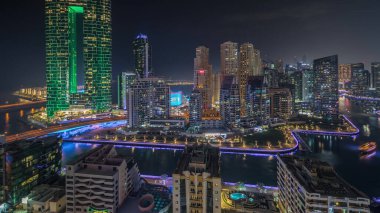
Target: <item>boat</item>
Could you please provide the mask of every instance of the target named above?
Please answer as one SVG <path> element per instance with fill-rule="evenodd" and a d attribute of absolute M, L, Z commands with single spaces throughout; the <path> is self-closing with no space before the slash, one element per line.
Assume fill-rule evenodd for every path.
<path fill-rule="evenodd" d="M 377 147 L 376 142 L 368 142 L 364 144 L 359 147 L 359 150 L 363 153 L 369 153 L 375 151 Z"/>

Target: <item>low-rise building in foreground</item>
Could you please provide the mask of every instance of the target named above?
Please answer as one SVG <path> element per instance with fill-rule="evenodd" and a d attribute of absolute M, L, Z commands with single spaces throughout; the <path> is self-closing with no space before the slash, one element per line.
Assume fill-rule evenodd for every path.
<path fill-rule="evenodd" d="M 363 213 L 370 212 L 369 208 L 370 202 L 368 197 L 343 180 L 329 164 L 317 160 L 303 159 L 292 156 L 278 156 L 278 163 L 277 178 L 279 190 L 279 200 L 281 208 L 285 212 L 298 213 L 321 212 L 326 212 L 330 213 L 335 212 L 347 212 L 345 213 L 358 212 Z"/>

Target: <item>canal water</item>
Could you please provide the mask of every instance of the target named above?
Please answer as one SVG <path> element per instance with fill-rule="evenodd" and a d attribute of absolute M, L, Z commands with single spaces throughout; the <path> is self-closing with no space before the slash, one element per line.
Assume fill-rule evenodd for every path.
<path fill-rule="evenodd" d="M 303 136 L 309 144 L 313 150 L 313 153 L 305 153 L 297 152 L 296 155 L 305 156 L 316 158 L 329 163 L 333 165 L 338 173 L 346 180 L 353 185 L 370 196 L 380 196 L 380 151 L 368 158 L 364 158 L 359 155 L 358 148 L 361 144 L 370 141 L 375 141 L 380 145 L 380 120 L 374 116 L 370 116 L 359 113 L 358 106 L 351 106 L 349 100 L 341 99 L 341 111 L 351 111 L 350 117 L 360 130 L 360 134 L 357 138 L 346 137 L 324 136 Z M 272 186 L 276 186 L 276 156 L 271 156 L 222 154 L 221 159 L 221 175 L 224 181 L 235 182 L 240 181 L 253 184 L 260 183 Z M 182 152 L 181 150 L 171 150 L 144 148 L 130 148 L 119 146 L 117 148 L 118 152 L 134 156 L 137 161 L 142 174 L 156 175 L 169 174 L 174 170 Z M 23 112 L 18 111 L 0 114 L 0 131 L 6 131 L 13 134 L 32 128 L 23 122 L 19 122 L 33 109 L 28 109 Z M 82 155 L 98 145 L 85 144 L 63 143 L 63 162 L 66 163 Z"/>

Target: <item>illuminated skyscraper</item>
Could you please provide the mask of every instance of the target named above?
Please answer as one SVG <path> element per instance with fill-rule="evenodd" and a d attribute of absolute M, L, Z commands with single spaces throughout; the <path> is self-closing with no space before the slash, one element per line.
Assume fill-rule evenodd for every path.
<path fill-rule="evenodd" d="M 200 124 L 202 116 L 202 97 L 200 92 L 196 90 L 193 90 L 190 97 L 189 106 L 189 120 L 190 126 L 200 126 Z"/>
<path fill-rule="evenodd" d="M 196 56 L 194 59 L 194 89 L 198 90 L 201 94 L 202 98 L 202 107 L 203 109 L 207 109 L 211 108 L 212 102 L 212 82 L 211 84 L 212 76 L 212 65 L 209 64 L 209 49 L 204 46 L 200 46 L 196 48 Z"/>
<path fill-rule="evenodd" d="M 302 91 L 303 86 L 303 82 L 302 79 L 303 75 L 302 71 L 298 71 L 298 70 L 289 75 L 289 83 L 293 85 L 294 87 L 294 91 L 293 98 L 295 102 L 299 102 L 302 101 L 303 97 L 302 95 L 303 89 Z"/>
<path fill-rule="evenodd" d="M 152 52 L 150 43 L 149 43 L 147 35 L 141 34 L 139 34 L 133 42 L 133 50 L 135 65 L 135 71 L 139 78 L 147 78 L 152 76 L 152 59 L 151 52 Z"/>
<path fill-rule="evenodd" d="M 240 99 L 242 108 L 241 111 L 242 116 L 246 115 L 246 108 L 245 101 L 247 93 L 247 80 L 249 76 L 253 76 L 255 67 L 255 53 L 253 44 L 249 43 L 245 43 L 240 46 L 239 57 L 239 63 L 238 78 L 240 89 Z"/>
<path fill-rule="evenodd" d="M 148 126 L 150 125 L 150 121 L 154 119 L 159 120 L 168 119 L 170 115 L 170 91 L 169 87 L 165 81 L 161 79 L 157 78 L 143 78 L 137 80 L 131 87 L 129 91 L 128 104 L 128 122 L 130 126 L 135 127 Z"/>
<path fill-rule="evenodd" d="M 314 71 L 311 69 L 304 69 L 302 73 L 302 100 L 305 102 L 311 102 L 313 99 L 313 94 L 314 76 Z"/>
<path fill-rule="evenodd" d="M 256 76 L 261 76 L 263 75 L 263 71 L 262 64 L 261 54 L 260 50 L 256 49 L 254 49 L 254 71 L 253 75 Z"/>
<path fill-rule="evenodd" d="M 111 108 L 111 0 L 99 0 L 95 1 L 83 0 L 45 0 L 46 64 L 47 96 L 47 113 L 49 117 L 54 116 L 55 112 L 69 108 L 71 97 L 78 96 L 77 88 L 80 76 L 84 76 L 84 95 L 90 107 L 97 111 L 105 111 Z M 83 73 L 77 72 L 83 70 Z"/>
<path fill-rule="evenodd" d="M 357 63 L 355 64 L 351 64 L 351 72 L 352 76 L 351 87 L 352 94 L 358 96 L 364 96 L 368 95 L 370 84 L 370 75 L 369 71 L 364 69 L 364 64 L 362 63 Z"/>
<path fill-rule="evenodd" d="M 238 73 L 239 64 L 238 57 L 238 44 L 230 41 L 229 41 L 220 45 L 221 63 L 221 72 L 222 76 L 229 75 L 237 75 Z"/>
<path fill-rule="evenodd" d="M 326 57 L 314 60 L 313 67 L 315 73 L 314 86 L 314 102 L 313 100 L 314 108 L 314 114 L 320 117 L 326 121 L 337 121 L 339 111 L 338 104 L 339 95 L 338 90 L 338 58 L 337 54 L 332 56 Z"/>
<path fill-rule="evenodd" d="M 378 97 L 380 97 L 380 62 L 373 62 L 372 64 L 371 62 L 372 83 L 372 87 L 376 89 L 377 98 Z"/>
<path fill-rule="evenodd" d="M 349 64 L 340 64 L 339 67 L 339 84 L 342 85 L 342 88 L 347 88 L 347 84 L 352 81 L 351 80 L 352 75 L 351 72 L 351 65 Z"/>
<path fill-rule="evenodd" d="M 270 116 L 273 118 L 289 119 L 291 117 L 293 110 L 292 100 L 292 96 L 291 92 L 289 88 L 271 88 L 268 93 L 270 98 Z"/>
<path fill-rule="evenodd" d="M 220 109 L 222 120 L 224 121 L 225 125 L 232 128 L 236 128 L 239 127 L 240 123 L 241 113 L 241 105 L 240 100 L 239 87 L 237 79 L 237 77 L 232 75 L 226 75 L 228 76 L 224 76 L 222 82 L 221 86 L 220 103 Z"/>
<path fill-rule="evenodd" d="M 213 107 L 217 107 L 219 106 L 220 96 L 221 78 L 221 77 L 220 73 L 213 73 L 212 76 L 212 105 Z"/>
<path fill-rule="evenodd" d="M 268 89 L 265 80 L 264 76 L 252 76 L 248 78 L 247 85 L 246 105 L 247 112 L 247 116 L 255 120 L 257 123 L 262 124 L 267 122 L 269 118 L 270 112 L 270 99 L 268 93 Z"/>
<path fill-rule="evenodd" d="M 129 96 L 128 95 L 130 89 L 136 80 L 136 74 L 131 72 L 122 72 L 118 77 L 118 105 L 119 109 L 127 110 L 129 101 L 128 100 Z"/>

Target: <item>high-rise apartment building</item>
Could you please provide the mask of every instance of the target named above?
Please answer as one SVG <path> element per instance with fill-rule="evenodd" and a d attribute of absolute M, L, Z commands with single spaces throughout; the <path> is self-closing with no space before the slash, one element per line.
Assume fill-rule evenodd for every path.
<path fill-rule="evenodd" d="M 77 90 L 79 84 L 84 82 L 84 95 L 80 96 L 86 100 L 88 106 L 99 112 L 109 110 L 111 106 L 111 0 L 99 0 L 95 1 L 81 0 L 45 0 L 45 25 L 46 43 L 46 72 L 47 94 L 47 113 L 50 118 L 58 111 L 69 109 L 71 97 L 76 96 L 81 92 Z"/>
<path fill-rule="evenodd" d="M 238 75 L 239 64 L 238 53 L 238 44 L 230 41 L 226 41 L 228 42 L 225 42 L 220 45 L 221 69 L 221 74 L 222 76 L 229 75 Z"/>
<path fill-rule="evenodd" d="M 293 96 L 294 102 L 298 102 L 302 101 L 303 97 L 303 93 L 302 95 L 303 89 L 303 84 L 302 77 L 303 79 L 303 74 L 301 70 L 298 70 L 289 75 L 289 83 L 293 85 L 294 87 L 294 92 Z"/>
<path fill-rule="evenodd" d="M 190 126 L 200 126 L 200 125 L 202 118 L 202 97 L 201 93 L 197 90 L 193 90 L 190 96 L 189 105 L 189 120 Z"/>
<path fill-rule="evenodd" d="M 352 73 L 351 88 L 352 94 L 356 96 L 365 96 L 368 94 L 370 86 L 370 73 L 369 71 L 364 69 L 364 64 L 362 63 L 357 63 L 355 64 L 351 64 L 351 75 Z"/>
<path fill-rule="evenodd" d="M 314 93 L 313 110 L 315 115 L 322 118 L 324 120 L 330 122 L 338 120 L 339 111 L 338 102 L 339 97 L 338 88 L 338 58 L 337 54 L 332 56 L 326 57 L 314 60 L 313 64 L 313 68 L 315 73 L 314 84 Z"/>
<path fill-rule="evenodd" d="M 247 112 L 247 116 L 254 119 L 258 124 L 262 124 L 267 122 L 269 118 L 270 112 L 270 100 L 268 92 L 268 89 L 266 85 L 265 78 L 262 76 L 252 76 L 248 78 L 247 85 L 246 106 Z"/>
<path fill-rule="evenodd" d="M 137 77 L 135 73 L 129 72 L 122 72 L 118 77 L 118 105 L 119 109 L 126 110 L 127 110 L 129 101 L 128 100 L 129 95 L 129 91 L 132 86 L 136 80 Z"/>
<path fill-rule="evenodd" d="M 262 76 L 263 74 L 262 63 L 260 53 L 260 51 L 254 48 L 253 44 L 246 42 L 248 43 L 244 43 L 240 46 L 239 55 L 239 59 L 238 80 L 240 88 L 240 99 L 242 108 L 241 109 L 241 113 L 242 117 L 247 115 L 247 111 L 245 102 L 247 94 L 247 81 L 250 76 Z"/>
<path fill-rule="evenodd" d="M 220 97 L 221 79 L 221 74 L 219 73 L 213 73 L 212 76 L 212 82 L 211 80 L 212 86 L 212 105 L 214 108 L 218 108 L 219 107 Z"/>
<path fill-rule="evenodd" d="M 139 191 L 140 187 L 140 173 L 136 163 L 133 158 L 129 158 L 118 155 L 113 145 L 106 145 L 95 150 L 88 155 L 80 159 L 75 163 L 66 166 L 66 197 L 67 201 L 66 210 L 67 213 L 82 212 L 93 212 L 97 211 L 118 212 L 119 208 L 130 194 L 130 193 Z"/>
<path fill-rule="evenodd" d="M 348 85 L 351 81 L 352 76 L 351 69 L 351 65 L 349 64 L 340 64 L 339 67 L 339 84 L 342 85 L 342 88 L 347 89 Z"/>
<path fill-rule="evenodd" d="M 254 71 L 253 75 L 256 76 L 262 76 L 264 74 L 263 71 L 262 63 L 261 54 L 260 50 L 256 49 L 254 49 Z"/>
<path fill-rule="evenodd" d="M 279 191 L 279 201 L 281 212 L 303 213 L 314 212 L 358 212 L 369 213 L 370 211 L 369 207 L 370 201 L 367 196 L 356 189 L 341 178 L 329 164 L 317 160 L 303 159 L 292 156 L 278 156 L 277 173 L 277 179 Z"/>
<path fill-rule="evenodd" d="M 170 115 L 170 89 L 166 82 L 162 79 L 158 78 L 143 78 L 135 81 L 135 82 L 131 87 L 128 96 L 128 119 L 129 117 L 128 124 L 133 127 L 148 126 L 150 125 L 150 120 L 154 119 L 159 120 L 168 119 Z"/>
<path fill-rule="evenodd" d="M 148 40 L 148 36 L 143 34 L 139 34 L 135 39 L 132 44 L 133 48 L 134 61 L 135 65 L 135 71 L 136 75 L 140 78 L 147 78 L 152 76 L 152 49 L 150 44 Z"/>
<path fill-rule="evenodd" d="M 202 97 L 202 109 L 207 109 L 211 108 L 212 104 L 212 82 L 211 84 L 212 76 L 212 65 L 209 64 L 209 49 L 204 46 L 200 46 L 196 48 L 196 56 L 194 59 L 194 89 L 198 90 L 201 93 Z"/>
<path fill-rule="evenodd" d="M 240 99 L 242 108 L 241 111 L 242 116 L 246 116 L 247 112 L 245 101 L 247 93 L 247 83 L 248 79 L 250 76 L 254 76 L 255 70 L 255 52 L 253 44 L 249 43 L 245 43 L 240 46 L 239 57 L 239 61 L 238 80 L 240 88 Z"/>
<path fill-rule="evenodd" d="M 237 77 L 232 75 L 226 75 L 228 76 L 223 76 L 223 79 L 221 87 L 220 96 L 220 111 L 221 117 L 227 127 L 235 128 L 239 127 L 241 115 L 241 108 L 239 88 Z"/>
<path fill-rule="evenodd" d="M 302 100 L 305 102 L 311 102 L 313 99 L 313 95 L 314 95 L 313 91 L 314 83 L 314 71 L 311 69 L 304 69 L 302 73 Z"/>
<path fill-rule="evenodd" d="M 289 88 L 270 88 L 268 93 L 270 100 L 270 117 L 275 118 L 288 119 L 291 117 L 293 110 L 292 98 L 292 94 Z"/>
<path fill-rule="evenodd" d="M 372 63 L 371 64 L 371 68 L 372 84 L 373 85 L 372 87 L 376 89 L 377 98 L 378 97 L 380 97 L 380 62 L 374 62 Z"/>
<path fill-rule="evenodd" d="M 220 174 L 220 162 L 219 149 L 208 145 L 202 145 L 194 144 L 194 145 L 186 147 L 172 176 L 173 178 L 173 213 L 188 213 L 192 212 L 205 213 L 213 212 L 214 213 L 221 213 L 221 196 L 222 184 Z"/>

